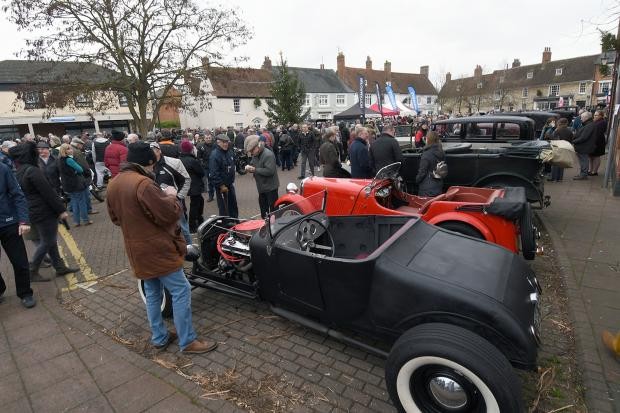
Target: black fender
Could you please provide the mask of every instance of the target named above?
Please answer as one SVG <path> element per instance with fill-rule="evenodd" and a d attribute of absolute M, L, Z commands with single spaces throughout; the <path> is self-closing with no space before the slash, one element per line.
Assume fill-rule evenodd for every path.
<path fill-rule="evenodd" d="M 520 186 L 525 188 L 528 202 L 540 202 L 541 208 L 544 203 L 544 184 L 542 178 L 537 184 L 519 174 L 502 172 L 500 173 L 488 174 L 478 179 L 472 186 L 479 187 L 493 186 L 502 187 L 512 186 L 516 187 Z"/>
<path fill-rule="evenodd" d="M 441 323 L 454 325 L 468 330 L 482 337 L 497 347 L 500 352 L 507 358 L 514 367 L 525 370 L 535 370 L 537 367 L 537 345 L 533 339 L 515 323 L 512 325 L 502 325 L 502 332 L 493 326 L 482 323 L 478 320 L 455 313 L 437 312 L 428 312 L 426 313 L 419 313 L 400 321 L 394 328 L 399 331 L 407 331 L 416 326 L 429 323 Z M 510 337 L 507 336 L 506 332 L 510 332 Z"/>

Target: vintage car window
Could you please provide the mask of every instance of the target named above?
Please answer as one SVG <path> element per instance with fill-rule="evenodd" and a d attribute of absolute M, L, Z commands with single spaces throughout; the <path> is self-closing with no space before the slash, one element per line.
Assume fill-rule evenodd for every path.
<path fill-rule="evenodd" d="M 435 125 L 435 131 L 443 138 L 460 138 L 461 124 L 455 123 L 457 124 L 441 124 Z"/>
<path fill-rule="evenodd" d="M 465 124 L 466 130 L 465 139 L 474 141 L 479 140 L 491 140 L 493 137 L 493 123 L 485 123 L 472 122 Z"/>
<path fill-rule="evenodd" d="M 498 123 L 496 131 L 496 140 L 520 140 L 520 128 L 519 124 L 506 122 L 504 123 Z"/>

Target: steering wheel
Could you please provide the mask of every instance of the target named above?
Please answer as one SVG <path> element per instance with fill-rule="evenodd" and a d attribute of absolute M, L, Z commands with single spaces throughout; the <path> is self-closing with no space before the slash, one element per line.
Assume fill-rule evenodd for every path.
<path fill-rule="evenodd" d="M 335 244 L 331 234 L 329 232 L 325 225 L 316 219 L 312 218 L 306 218 L 301 221 L 296 232 L 296 239 L 301 249 L 304 251 L 320 250 L 323 255 L 334 256 L 335 250 Z M 326 245 L 316 244 L 316 240 L 324 234 L 326 234 L 330 245 Z"/>

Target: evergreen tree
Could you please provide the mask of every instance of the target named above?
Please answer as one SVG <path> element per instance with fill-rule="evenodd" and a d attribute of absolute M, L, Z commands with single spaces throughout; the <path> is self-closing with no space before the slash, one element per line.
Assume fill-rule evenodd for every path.
<path fill-rule="evenodd" d="M 288 71 L 287 65 L 281 54 L 280 56 L 280 64 L 274 77 L 274 82 L 270 90 L 273 99 L 267 101 L 268 109 L 264 111 L 271 123 L 278 124 L 299 123 L 305 119 L 309 113 L 309 109 L 304 112 L 303 107 L 305 99 L 305 90 L 303 85 L 296 75 Z"/>

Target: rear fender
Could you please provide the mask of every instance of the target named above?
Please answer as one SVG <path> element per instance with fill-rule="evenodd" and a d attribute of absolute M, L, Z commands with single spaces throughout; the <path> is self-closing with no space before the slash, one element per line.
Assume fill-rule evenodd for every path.
<path fill-rule="evenodd" d="M 476 229 L 484 236 L 485 240 L 494 243 L 496 242 L 494 234 L 483 221 L 471 215 L 461 212 L 446 212 L 432 217 L 431 219 L 425 221 L 436 226 L 443 222 L 452 221 L 461 222 L 469 225 Z"/>
<path fill-rule="evenodd" d="M 291 194 L 287 193 L 278 198 L 275 204 L 276 209 L 281 205 L 294 204 L 300 209 L 303 214 L 307 214 L 312 212 L 316 210 L 308 200 L 302 196 L 298 194 Z"/>
<path fill-rule="evenodd" d="M 520 186 L 526 188 L 527 199 L 531 202 L 533 201 L 540 202 L 542 207 L 544 201 L 543 198 L 544 193 L 533 183 L 519 174 L 509 173 L 502 173 L 490 174 L 483 177 L 476 181 L 472 186 L 479 187 L 492 186 L 496 185 L 501 187 L 512 186 Z"/>
<path fill-rule="evenodd" d="M 428 313 L 424 314 L 418 314 L 414 317 L 403 320 L 396 326 L 399 331 L 406 331 L 420 324 L 433 323 L 443 323 L 455 325 L 466 329 L 484 338 L 498 348 L 510 362 L 514 366 L 521 369 L 532 370 L 536 369 L 536 358 L 537 350 L 536 346 L 516 324 L 512 325 L 503 325 L 503 332 L 490 325 L 483 324 L 476 320 L 453 313 Z"/>

